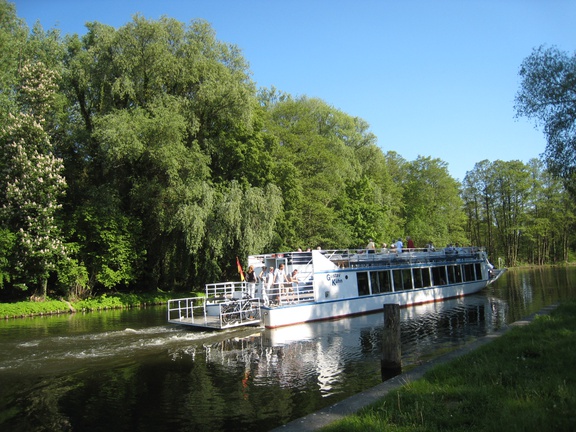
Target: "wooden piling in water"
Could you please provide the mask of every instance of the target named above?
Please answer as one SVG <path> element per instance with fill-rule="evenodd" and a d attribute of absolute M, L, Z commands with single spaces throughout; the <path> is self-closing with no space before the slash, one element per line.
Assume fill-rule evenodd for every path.
<path fill-rule="evenodd" d="M 384 327 L 382 341 L 382 348 L 381 371 L 383 381 L 398 375 L 402 372 L 401 359 L 400 317 L 400 308 L 399 304 L 384 304 L 383 310 L 384 316 Z"/>

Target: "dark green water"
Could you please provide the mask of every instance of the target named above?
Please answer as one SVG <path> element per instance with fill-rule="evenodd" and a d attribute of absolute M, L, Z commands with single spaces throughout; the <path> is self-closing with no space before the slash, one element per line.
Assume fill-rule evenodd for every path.
<path fill-rule="evenodd" d="M 166 325 L 165 307 L 146 309 L 0 321 L 0 431 L 265 431 L 334 403 L 380 382 L 381 339 L 383 318 L 380 314 L 273 330 L 250 329 L 221 333 L 204 332 Z M 467 298 L 402 310 L 402 349 L 404 366 L 414 364 L 446 348 L 460 345 L 477 337 L 491 333 L 552 303 L 576 297 L 576 268 L 511 271 L 481 293 Z"/>

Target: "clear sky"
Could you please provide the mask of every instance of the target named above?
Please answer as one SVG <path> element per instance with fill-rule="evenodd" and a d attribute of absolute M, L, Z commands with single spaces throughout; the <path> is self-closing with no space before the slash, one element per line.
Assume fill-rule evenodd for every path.
<path fill-rule="evenodd" d="M 422 154 L 446 161 L 452 177 L 460 180 L 481 160 L 521 160 L 525 162 L 542 154 L 546 143 L 542 132 L 526 119 L 515 119 L 514 100 L 520 84 L 519 69 L 522 61 L 539 45 L 554 46 L 571 54 L 576 51 L 576 0 L 186 0 L 14 0 L 18 14 L 30 27 L 38 20 L 45 29 L 58 28 L 64 34 L 85 34 L 85 22 L 96 21 L 117 27 L 127 24 L 137 12 L 151 20 L 165 15 L 186 23 L 199 18 L 210 22 L 220 41 L 237 45 L 250 65 L 253 79 L 259 87 L 275 87 L 294 96 L 316 97 L 352 116 L 360 117 L 368 122 L 383 151 L 395 151 L 410 162 Z"/>

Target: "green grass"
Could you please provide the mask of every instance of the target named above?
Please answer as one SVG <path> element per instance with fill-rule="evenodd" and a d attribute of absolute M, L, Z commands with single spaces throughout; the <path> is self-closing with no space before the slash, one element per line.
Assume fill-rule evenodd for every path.
<path fill-rule="evenodd" d="M 562 305 L 550 315 L 537 317 L 529 326 L 514 328 L 499 338 L 473 352 L 431 370 L 421 379 L 406 385 L 391 393 L 378 402 L 340 421 L 323 428 L 323 432 L 356 431 L 508 431 L 576 431 L 576 303 L 567 303 Z"/>

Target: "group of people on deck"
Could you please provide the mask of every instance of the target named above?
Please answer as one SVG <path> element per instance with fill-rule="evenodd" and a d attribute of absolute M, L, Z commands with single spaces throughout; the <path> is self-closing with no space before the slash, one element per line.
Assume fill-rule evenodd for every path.
<path fill-rule="evenodd" d="M 405 251 L 409 252 L 415 249 L 415 245 L 414 242 L 410 236 L 406 236 L 406 246 L 405 248 L 401 237 L 396 240 L 392 242 L 389 248 L 387 243 L 382 243 L 381 250 L 382 253 L 401 253 Z M 369 253 L 375 253 L 376 249 L 376 245 L 371 237 L 366 247 Z M 425 250 L 431 252 L 436 250 L 432 242 L 430 242 L 426 245 Z"/>
<path fill-rule="evenodd" d="M 250 265 L 246 274 L 246 282 L 248 282 L 248 293 L 251 298 L 256 298 L 256 284 L 261 281 L 261 288 L 260 297 L 265 305 L 269 306 L 271 301 L 279 303 L 281 298 L 293 301 L 293 292 L 297 289 L 299 281 L 298 278 L 298 269 L 294 269 L 290 276 L 286 273 L 284 264 L 280 264 L 276 270 L 273 266 L 263 268 L 259 275 L 256 275 L 254 266 Z"/>

